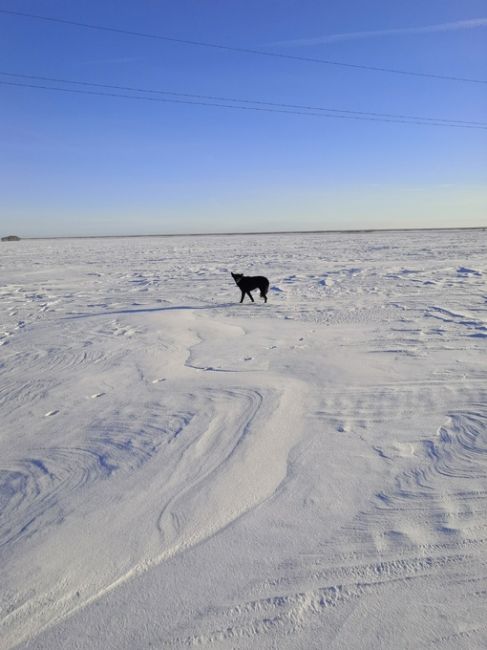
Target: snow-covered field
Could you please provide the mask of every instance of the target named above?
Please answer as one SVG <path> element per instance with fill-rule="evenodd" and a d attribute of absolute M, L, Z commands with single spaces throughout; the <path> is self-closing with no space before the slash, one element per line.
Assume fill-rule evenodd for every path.
<path fill-rule="evenodd" d="M 0 642 L 1 648 L 86 649 L 176 648 L 196 645 L 219 648 L 328 649 L 487 648 L 487 231 L 374 232 L 370 233 L 23 241 L 0 245 Z M 271 285 L 268 302 L 243 303 L 229 271 L 268 275 Z"/>

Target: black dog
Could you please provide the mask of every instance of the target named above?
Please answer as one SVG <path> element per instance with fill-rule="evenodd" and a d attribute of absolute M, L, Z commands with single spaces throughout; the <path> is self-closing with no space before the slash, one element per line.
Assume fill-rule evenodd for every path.
<path fill-rule="evenodd" d="M 238 274 L 231 273 L 232 276 L 242 293 L 240 303 L 242 303 L 246 293 L 252 302 L 255 302 L 250 292 L 259 288 L 261 297 L 263 297 L 265 302 L 267 302 L 267 294 L 269 287 L 269 280 L 262 276 L 255 276 L 251 277 Z"/>

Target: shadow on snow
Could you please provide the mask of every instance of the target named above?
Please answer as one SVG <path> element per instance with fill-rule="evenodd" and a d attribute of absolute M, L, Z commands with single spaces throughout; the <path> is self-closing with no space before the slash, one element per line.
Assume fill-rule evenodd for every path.
<path fill-rule="evenodd" d="M 206 310 L 230 307 L 239 303 L 223 303 L 221 304 L 190 306 L 186 305 L 148 308 L 134 309 L 123 309 L 92 313 L 82 313 L 63 317 L 66 320 L 85 318 L 100 316 L 145 313 L 172 311 L 199 310 Z"/>

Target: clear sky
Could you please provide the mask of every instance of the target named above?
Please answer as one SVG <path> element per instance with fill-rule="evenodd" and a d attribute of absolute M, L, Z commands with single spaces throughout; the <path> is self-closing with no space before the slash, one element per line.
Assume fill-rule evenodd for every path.
<path fill-rule="evenodd" d="M 487 130 L 368 121 L 96 96 L 0 84 L 0 233 L 33 236 L 381 228 L 487 226 Z M 1 72 L 187 93 L 370 112 L 412 115 L 487 123 L 487 83 L 472 83 L 386 73 L 186 45 L 0 13 Z M 226 0 L 130 1 L 0 0 L 0 8 L 134 31 L 311 58 L 487 80 L 487 6 L 484 0 L 435 0 L 406 2 L 347 0 L 328 2 L 301 0 Z M 0 81 L 110 92 L 102 88 L 61 84 L 0 75 Z"/>

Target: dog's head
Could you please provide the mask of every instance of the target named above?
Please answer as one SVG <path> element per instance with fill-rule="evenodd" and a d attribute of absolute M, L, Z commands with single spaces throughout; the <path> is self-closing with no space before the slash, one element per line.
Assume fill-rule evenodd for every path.
<path fill-rule="evenodd" d="M 231 274 L 233 278 L 237 285 L 238 285 L 243 276 L 243 274 L 236 274 L 232 272 Z"/>

